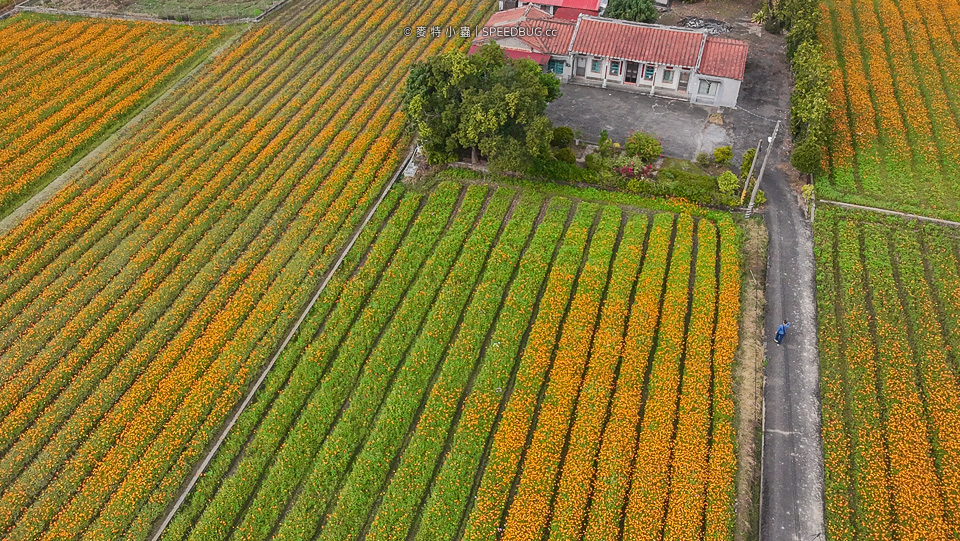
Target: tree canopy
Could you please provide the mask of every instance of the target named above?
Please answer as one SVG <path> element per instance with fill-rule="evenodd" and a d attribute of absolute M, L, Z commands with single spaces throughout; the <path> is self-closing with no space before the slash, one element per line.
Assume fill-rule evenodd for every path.
<path fill-rule="evenodd" d="M 560 82 L 553 74 L 545 73 L 534 61 L 508 59 L 496 42 L 481 47 L 475 54 L 469 56 L 458 50 L 435 56 L 417 64 L 411 69 L 404 96 L 404 111 L 418 134 L 429 163 L 445 163 L 457 160 L 461 151 L 471 150 L 474 162 L 480 153 L 493 162 L 512 164 L 531 158 L 549 158 L 553 126 L 544 114 L 547 104 L 560 96 Z"/>
<path fill-rule="evenodd" d="M 649 23 L 655 22 L 658 18 L 659 14 L 654 4 L 653 0 L 610 0 L 604 14 L 607 17 L 638 22 Z"/>

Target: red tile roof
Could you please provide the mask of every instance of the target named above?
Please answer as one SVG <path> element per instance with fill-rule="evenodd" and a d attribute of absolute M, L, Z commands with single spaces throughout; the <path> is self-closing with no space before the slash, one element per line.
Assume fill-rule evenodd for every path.
<path fill-rule="evenodd" d="M 572 53 L 697 69 L 703 75 L 743 80 L 748 48 L 747 43 L 738 40 L 709 36 L 700 31 L 630 22 L 585 15 L 573 21 L 555 17 L 531 5 L 499 12 L 492 16 L 484 27 L 497 29 L 486 35 L 480 35 L 473 42 L 474 46 L 490 41 L 500 41 L 505 50 L 512 50 L 531 58 L 529 53 L 565 55 Z M 538 56 L 536 60 L 541 63 L 542 58 Z"/>
<path fill-rule="evenodd" d="M 502 48 L 503 52 L 508 58 L 519 59 L 527 58 L 532 60 L 538 64 L 542 65 L 546 65 L 552 55 L 528 51 L 506 48 Z M 471 55 L 477 52 L 481 45 L 477 44 L 473 44 L 467 53 Z"/>
<path fill-rule="evenodd" d="M 600 0 L 522 0 L 525 1 L 530 1 L 536 4 L 543 5 L 548 5 L 558 7 L 562 7 L 588 11 L 599 12 L 600 4 Z"/>
<path fill-rule="evenodd" d="M 748 43 L 737 40 L 707 36 L 705 42 L 699 70 L 699 74 L 743 80 L 748 50 Z"/>
<path fill-rule="evenodd" d="M 562 0 L 561 7 L 590 11 L 599 11 L 601 0 Z"/>
<path fill-rule="evenodd" d="M 556 7 L 555 17 L 561 19 L 565 19 L 574 21 L 578 18 L 580 14 L 591 15 L 598 15 L 598 10 L 578 8 L 560 7 Z"/>
<path fill-rule="evenodd" d="M 701 32 L 594 17 L 582 17 L 569 50 L 574 53 L 609 57 L 640 62 L 647 62 L 691 68 L 696 66 L 703 37 Z"/>
<path fill-rule="evenodd" d="M 552 15 L 529 4 L 528 6 L 520 7 L 497 12 L 492 15 L 484 26 L 499 26 L 504 24 L 515 23 L 519 22 L 525 19 L 550 19 Z"/>
<path fill-rule="evenodd" d="M 525 45 L 533 52 L 547 54 L 566 55 L 576 22 L 562 19 L 555 18 L 537 8 L 529 6 L 507 10 L 494 14 L 483 27 L 489 29 L 498 29 L 487 35 L 480 34 L 472 43 L 477 45 L 485 42 L 510 39 L 515 40 Z M 524 30 L 520 36 L 519 28 Z M 502 43 L 505 48 L 511 48 Z M 517 33 L 511 30 L 518 29 Z"/>

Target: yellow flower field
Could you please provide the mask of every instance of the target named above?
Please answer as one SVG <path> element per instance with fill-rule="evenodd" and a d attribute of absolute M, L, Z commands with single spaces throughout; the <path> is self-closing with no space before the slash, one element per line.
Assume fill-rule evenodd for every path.
<path fill-rule="evenodd" d="M 956 352 L 960 350 L 960 247 L 952 231 L 939 227 L 827 209 L 818 214 L 816 225 L 817 279 L 827 523 L 827 533 L 831 539 L 900 539 L 939 540 L 956 539 L 960 532 L 960 369 Z"/>
<path fill-rule="evenodd" d="M 823 198 L 894 209 L 957 220 L 960 215 L 960 4 L 955 0 L 826 0 L 822 11 L 824 21 L 819 31 L 826 59 L 837 67 L 831 72 L 829 100 L 831 105 L 832 138 L 830 153 L 830 174 L 818 180 L 818 194 Z"/>
<path fill-rule="evenodd" d="M 0 179 L 0 217 L 12 210 L 84 154 L 107 133 L 122 123 L 211 48 L 227 32 L 221 28 L 56 18 L 22 14 L 0 22 Z"/>
<path fill-rule="evenodd" d="M 651 200 L 628 199 L 629 208 L 538 192 L 536 188 L 442 183 L 428 195 L 395 187 L 378 211 L 343 273 L 324 292 L 292 347 L 283 353 L 275 370 L 165 534 L 164 539 L 299 539 L 450 540 L 618 539 L 731 540 L 735 470 L 731 365 L 737 342 L 740 280 L 738 231 L 729 216 L 658 204 L 671 212 L 636 212 Z"/>

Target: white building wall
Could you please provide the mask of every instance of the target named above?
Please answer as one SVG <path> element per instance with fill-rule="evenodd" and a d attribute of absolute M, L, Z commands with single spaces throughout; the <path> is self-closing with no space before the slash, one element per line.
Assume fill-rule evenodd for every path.
<path fill-rule="evenodd" d="M 690 101 L 694 103 L 706 105 L 712 105 L 726 107 L 735 107 L 737 102 L 738 97 L 741 84 L 740 80 L 719 77 L 705 76 L 693 73 L 690 78 L 690 83 L 688 89 L 690 93 Z M 700 93 L 700 84 L 701 80 L 713 81 L 719 83 L 719 88 L 714 96 L 706 95 Z"/>
<path fill-rule="evenodd" d="M 543 68 L 549 72 L 553 73 L 559 77 L 563 83 L 568 83 L 573 74 L 573 70 L 574 68 L 572 56 L 564 56 L 552 55 L 551 60 L 563 62 L 563 74 L 557 74 L 549 69 L 550 65 L 549 63 Z"/>

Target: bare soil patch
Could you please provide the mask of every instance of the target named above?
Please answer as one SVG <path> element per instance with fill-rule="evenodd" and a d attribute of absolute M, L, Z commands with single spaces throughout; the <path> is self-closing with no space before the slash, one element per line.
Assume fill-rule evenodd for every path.
<path fill-rule="evenodd" d="M 763 317 L 765 306 L 765 276 L 768 238 L 766 227 L 762 222 L 752 220 L 743 222 L 745 233 L 743 247 L 744 266 L 741 299 L 740 343 L 734 369 L 734 389 L 737 399 L 738 467 L 735 541 L 741 541 L 758 538 L 759 487 L 760 475 L 759 463 L 763 394 L 764 344 Z"/>

